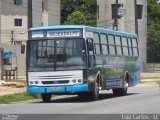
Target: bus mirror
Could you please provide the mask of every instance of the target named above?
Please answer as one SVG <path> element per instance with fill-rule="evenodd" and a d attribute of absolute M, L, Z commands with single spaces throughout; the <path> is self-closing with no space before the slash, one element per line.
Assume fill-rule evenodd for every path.
<path fill-rule="evenodd" d="M 94 50 L 93 47 L 93 40 L 92 39 L 88 39 L 87 41 L 88 51 L 93 51 Z"/>
<path fill-rule="evenodd" d="M 88 49 L 89 51 L 93 51 L 93 47 L 92 43 L 88 43 Z"/>

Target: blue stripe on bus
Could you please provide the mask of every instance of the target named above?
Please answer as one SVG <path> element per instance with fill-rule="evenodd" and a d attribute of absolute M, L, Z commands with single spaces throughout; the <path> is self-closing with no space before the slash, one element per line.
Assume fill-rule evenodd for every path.
<path fill-rule="evenodd" d="M 52 94 L 57 93 L 65 93 L 69 92 L 67 93 L 81 92 L 88 91 L 88 83 L 84 84 L 78 84 L 67 86 L 45 86 L 47 87 L 43 86 L 27 86 L 27 92 L 32 93 L 54 93 Z"/>

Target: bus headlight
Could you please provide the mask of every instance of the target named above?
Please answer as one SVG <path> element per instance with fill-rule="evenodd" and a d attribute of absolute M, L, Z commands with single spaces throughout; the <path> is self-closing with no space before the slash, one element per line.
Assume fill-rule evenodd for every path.
<path fill-rule="evenodd" d="M 33 85 L 33 81 L 30 81 L 29 84 L 32 85 Z"/>
<path fill-rule="evenodd" d="M 38 84 L 38 81 L 35 81 L 35 84 Z"/>
<path fill-rule="evenodd" d="M 78 79 L 78 83 L 82 83 L 82 79 Z"/>
<path fill-rule="evenodd" d="M 75 83 L 76 83 L 76 79 L 73 79 L 72 82 Z"/>

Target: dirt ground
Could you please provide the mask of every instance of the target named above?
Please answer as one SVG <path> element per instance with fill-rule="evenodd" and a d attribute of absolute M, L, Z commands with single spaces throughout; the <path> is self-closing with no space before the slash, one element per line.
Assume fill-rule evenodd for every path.
<path fill-rule="evenodd" d="M 0 96 L 12 94 L 16 93 L 20 93 L 26 91 L 26 87 L 21 88 L 17 88 L 4 86 L 0 86 Z"/>

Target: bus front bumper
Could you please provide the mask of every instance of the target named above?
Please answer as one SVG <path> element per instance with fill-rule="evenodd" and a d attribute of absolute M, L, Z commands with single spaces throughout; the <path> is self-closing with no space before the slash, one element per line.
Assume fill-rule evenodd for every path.
<path fill-rule="evenodd" d="M 68 85 L 64 86 L 27 86 L 27 92 L 30 93 L 54 93 L 52 94 L 57 93 L 70 93 L 83 92 L 88 91 L 88 85 L 87 83 L 85 84 L 78 84 L 72 85 L 66 86 Z"/>

